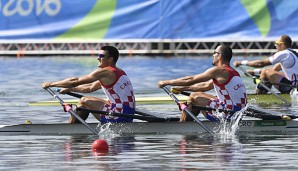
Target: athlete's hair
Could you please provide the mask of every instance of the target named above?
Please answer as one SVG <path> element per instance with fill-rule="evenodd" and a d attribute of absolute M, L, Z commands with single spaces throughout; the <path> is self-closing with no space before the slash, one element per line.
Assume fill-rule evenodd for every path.
<path fill-rule="evenodd" d="M 116 64 L 119 57 L 119 52 L 115 47 L 111 46 L 102 46 L 101 49 L 102 50 L 107 52 L 107 55 L 108 57 L 112 57 L 115 64 Z"/>
<path fill-rule="evenodd" d="M 281 40 L 287 48 L 291 48 L 292 46 L 292 41 L 290 37 L 291 36 L 286 35 L 282 35 L 281 38 Z"/>
<path fill-rule="evenodd" d="M 232 53 L 233 53 L 231 48 L 229 46 L 225 45 L 221 45 L 219 49 L 220 53 L 225 61 L 230 62 L 232 57 Z"/>

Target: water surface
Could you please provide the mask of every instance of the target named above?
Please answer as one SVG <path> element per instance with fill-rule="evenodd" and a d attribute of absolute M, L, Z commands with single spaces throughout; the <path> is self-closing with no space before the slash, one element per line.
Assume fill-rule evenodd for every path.
<path fill-rule="evenodd" d="M 0 136 L 0 170 L 238 170 L 297 170 L 296 164 L 298 160 L 296 156 L 298 143 L 296 134 L 267 132 L 256 134 L 238 134 L 226 137 L 211 137 L 204 133 L 192 135 L 122 135 L 110 134 L 98 136 L 39 136 L 35 135 L 29 136 Z M 33 58 L 27 57 L 19 59 L 1 57 L 0 62 L 0 125 L 24 123 L 26 119 L 36 123 L 65 123 L 69 116 L 60 106 L 28 106 L 29 101 L 54 100 L 48 93 L 41 88 L 41 83 L 45 81 L 55 81 L 69 77 L 83 75 L 92 71 L 98 65 L 94 57 L 37 57 Z M 148 57 L 135 56 L 120 58 L 118 66 L 124 69 L 130 77 L 137 96 L 146 96 L 150 95 L 167 96 L 163 90 L 157 88 L 156 84 L 160 80 L 177 78 L 188 75 L 193 75 L 204 71 L 210 67 L 212 58 L 208 57 Z M 163 105 L 138 105 L 138 109 L 169 116 L 179 116 L 180 112 L 174 103 Z M 110 146 L 109 153 L 95 154 L 91 151 L 91 143 L 98 138 L 105 138 Z M 297 107 L 291 107 L 271 106 L 269 110 L 280 111 L 288 111 L 293 114 L 297 113 Z M 252 93 L 255 86 L 249 78 L 243 77 L 248 88 Z M 102 92 L 92 94 L 104 97 Z M 86 122 L 93 122 L 96 120 L 91 117 Z M 70 99 L 70 97 L 61 95 L 62 99 Z M 236 57 L 240 60 L 245 57 Z"/>

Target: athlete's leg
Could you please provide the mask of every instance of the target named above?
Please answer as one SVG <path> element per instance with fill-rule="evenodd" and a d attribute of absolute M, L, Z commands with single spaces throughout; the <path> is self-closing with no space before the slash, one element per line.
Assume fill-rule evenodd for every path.
<path fill-rule="evenodd" d="M 196 117 L 199 114 L 200 110 L 197 110 L 199 109 L 193 106 L 207 106 L 208 103 L 211 98 L 215 98 L 217 97 L 203 92 L 192 92 L 189 97 L 187 102 L 188 104 L 188 108 Z M 183 111 L 181 116 L 180 118 L 180 122 L 189 121 L 193 121 L 193 118 L 187 114 L 187 113 Z M 202 112 L 205 116 L 205 111 L 203 111 Z"/>
<path fill-rule="evenodd" d="M 77 107 L 85 108 L 93 110 L 102 110 L 103 106 L 107 104 L 109 104 L 109 102 L 103 99 L 89 96 L 84 96 L 86 97 L 82 97 L 78 103 Z M 86 120 L 88 118 L 89 114 L 89 112 L 83 111 L 77 111 L 77 114 L 84 120 Z M 71 116 L 68 122 L 71 123 L 79 123 L 79 122 L 75 117 Z M 96 119 L 100 121 L 100 115 L 98 114 L 93 114 Z"/>
<path fill-rule="evenodd" d="M 292 81 L 289 80 L 285 77 L 283 77 L 281 76 L 279 83 L 280 84 L 282 85 L 275 85 L 276 89 L 278 89 L 280 92 L 285 94 L 290 93 L 293 88 L 291 87 L 292 85 Z"/>
<path fill-rule="evenodd" d="M 266 80 L 272 83 L 279 83 L 281 75 L 283 77 L 285 77 L 285 74 L 282 72 L 277 71 L 272 68 L 266 68 L 268 69 L 263 69 L 261 73 L 260 78 L 262 80 Z"/>
<path fill-rule="evenodd" d="M 271 82 L 272 83 L 279 83 L 279 82 L 281 78 L 281 76 L 284 77 L 284 74 L 281 72 L 277 71 L 272 68 L 265 68 L 267 69 L 263 69 L 260 76 L 261 82 L 267 86 L 269 88 L 273 87 L 272 86 Z M 261 94 L 266 94 L 268 92 L 264 87 L 259 84 L 257 85 L 257 89 L 256 93 Z"/>

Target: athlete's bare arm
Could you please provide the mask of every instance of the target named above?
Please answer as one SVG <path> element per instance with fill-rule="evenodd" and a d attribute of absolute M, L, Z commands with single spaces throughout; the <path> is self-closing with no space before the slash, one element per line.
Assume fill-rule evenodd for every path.
<path fill-rule="evenodd" d="M 203 92 L 208 91 L 213 89 L 214 88 L 213 86 L 213 82 L 212 80 L 208 80 L 210 81 L 203 82 L 188 86 L 178 86 L 172 87 L 175 89 L 181 92 L 181 91 L 185 91 L 200 92 L 198 91 Z"/>
<path fill-rule="evenodd" d="M 95 70 L 89 74 L 81 77 L 74 77 L 65 79 L 60 81 L 54 82 L 44 82 L 42 85 L 43 88 L 51 87 L 55 87 L 70 88 L 76 87 L 80 85 L 92 83 L 99 80 L 103 82 L 106 85 L 108 85 L 114 82 L 116 78 L 116 76 L 114 72 L 112 70 L 104 68 L 105 69 L 103 69 L 100 68 Z"/>

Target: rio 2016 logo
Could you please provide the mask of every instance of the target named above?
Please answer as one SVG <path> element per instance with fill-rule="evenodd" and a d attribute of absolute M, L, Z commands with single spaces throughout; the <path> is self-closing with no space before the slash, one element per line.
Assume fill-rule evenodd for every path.
<path fill-rule="evenodd" d="M 8 17 L 11 16 L 18 14 L 21 16 L 27 16 L 33 13 L 37 16 L 40 16 L 44 11 L 48 16 L 53 16 L 57 15 L 60 11 L 62 7 L 61 2 L 60 0 L 10 0 L 6 3 L 2 5 L 0 0 L 0 10 L 2 11 L 3 15 Z"/>

